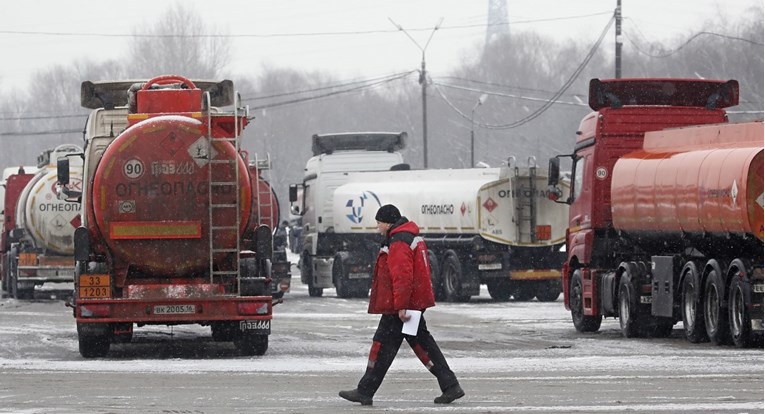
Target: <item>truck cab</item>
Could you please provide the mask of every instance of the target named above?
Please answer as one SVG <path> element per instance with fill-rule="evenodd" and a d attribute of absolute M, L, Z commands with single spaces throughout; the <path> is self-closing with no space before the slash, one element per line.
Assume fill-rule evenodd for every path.
<path fill-rule="evenodd" d="M 334 287 L 333 267 L 336 257 L 347 257 L 346 252 L 351 241 L 335 233 L 335 225 L 333 219 L 334 190 L 347 182 L 349 173 L 376 171 L 385 171 L 395 168 L 407 168 L 399 151 L 404 147 L 407 136 L 406 132 L 397 133 L 385 132 L 354 132 L 350 133 L 317 134 L 312 137 L 313 156 L 307 162 L 302 183 L 290 185 L 291 212 L 302 217 L 301 245 L 300 258 L 301 281 L 309 286 L 309 295 L 314 296 L 321 296 L 324 288 Z M 348 296 L 366 296 L 371 282 L 371 269 L 366 269 L 369 265 L 364 263 L 365 269 L 358 269 L 353 273 L 367 275 L 356 282 L 353 288 L 341 289 Z"/>

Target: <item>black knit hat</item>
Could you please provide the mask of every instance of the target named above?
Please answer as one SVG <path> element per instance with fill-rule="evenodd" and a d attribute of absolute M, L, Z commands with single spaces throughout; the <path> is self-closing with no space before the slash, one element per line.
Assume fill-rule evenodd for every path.
<path fill-rule="evenodd" d="M 379 222 L 392 224 L 397 222 L 401 217 L 399 210 L 394 205 L 390 204 L 386 204 L 378 209 L 375 218 Z"/>

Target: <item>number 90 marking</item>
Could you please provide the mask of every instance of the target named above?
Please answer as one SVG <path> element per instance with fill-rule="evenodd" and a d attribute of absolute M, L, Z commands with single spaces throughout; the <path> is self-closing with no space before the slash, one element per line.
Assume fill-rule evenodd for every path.
<path fill-rule="evenodd" d="M 136 159 L 131 159 L 124 164 L 123 168 L 123 172 L 126 177 L 135 179 L 140 177 L 144 171 L 144 165 L 140 160 Z"/>

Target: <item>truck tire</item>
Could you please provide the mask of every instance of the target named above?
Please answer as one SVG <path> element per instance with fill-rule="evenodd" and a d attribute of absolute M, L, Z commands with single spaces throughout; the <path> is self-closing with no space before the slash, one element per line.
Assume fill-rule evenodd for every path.
<path fill-rule="evenodd" d="M 227 321 L 215 321 L 211 323 L 211 332 L 213 341 L 218 342 L 230 342 L 234 340 L 237 331 L 237 327 L 235 322 Z"/>
<path fill-rule="evenodd" d="M 751 319 L 747 304 L 751 295 L 750 283 L 734 275 L 731 282 L 728 305 L 729 309 L 730 331 L 734 345 L 739 348 L 746 348 L 752 346 L 752 336 Z"/>
<path fill-rule="evenodd" d="M 469 301 L 470 296 L 466 296 L 461 293 L 462 270 L 460 261 L 456 253 L 452 250 L 448 250 L 444 253 L 444 257 L 442 263 L 442 274 L 444 289 L 444 296 L 446 301 L 451 302 L 465 302 Z"/>
<path fill-rule="evenodd" d="M 713 344 L 720 345 L 727 343 L 730 339 L 727 308 L 723 306 L 725 289 L 717 270 L 713 268 L 707 276 L 704 292 L 704 319 L 707 336 Z"/>
<path fill-rule="evenodd" d="M 354 297 L 355 289 L 354 283 L 352 283 L 348 277 L 344 260 L 345 256 L 341 254 L 336 254 L 333 261 L 332 272 L 333 280 L 336 288 L 337 296 L 341 298 L 349 298 Z"/>
<path fill-rule="evenodd" d="M 583 302 L 583 286 L 581 270 L 577 268 L 574 272 L 571 278 L 569 292 L 569 306 L 571 310 L 572 320 L 575 327 L 578 332 L 597 332 L 601 326 L 602 320 L 602 315 L 594 316 L 584 315 Z"/>
<path fill-rule="evenodd" d="M 9 254 L 6 254 L 4 258 L 3 268 L 2 275 L 0 275 L 3 278 L 0 282 L 0 291 L 8 291 L 9 268 L 10 264 L 10 259 Z"/>
<path fill-rule="evenodd" d="M 77 326 L 79 347 L 79 351 L 82 357 L 87 358 L 105 357 L 108 353 L 110 346 L 111 339 L 110 336 L 111 331 L 109 326 L 104 326 L 107 324 L 91 324 L 96 326 L 98 329 L 88 329 L 89 332 L 84 332 L 82 324 L 78 323 Z"/>
<path fill-rule="evenodd" d="M 34 295 L 34 285 L 30 287 L 20 288 L 17 253 L 15 250 L 11 250 L 9 257 L 10 264 L 9 271 L 10 275 L 9 280 L 9 292 L 11 297 L 19 300 L 28 299 L 32 299 Z"/>
<path fill-rule="evenodd" d="M 692 343 L 704 342 L 708 341 L 708 337 L 706 333 L 704 318 L 702 311 L 703 307 L 700 302 L 699 277 L 695 264 L 689 262 L 686 266 L 683 280 L 681 294 L 681 308 L 684 332 L 687 340 Z"/>
<path fill-rule="evenodd" d="M 312 269 L 312 260 L 310 255 L 305 251 L 301 257 L 300 264 L 301 279 L 308 285 L 309 297 L 321 297 L 323 294 L 323 288 L 314 287 Z"/>
<path fill-rule="evenodd" d="M 246 331 L 240 331 L 236 336 L 233 342 L 236 347 L 243 356 L 251 356 L 255 355 L 259 356 L 265 354 L 268 348 L 268 335 L 257 334 Z"/>
<path fill-rule="evenodd" d="M 553 302 L 557 300 L 560 295 L 561 291 L 561 286 L 559 281 L 549 281 L 547 282 L 540 282 L 536 290 L 536 298 L 541 302 Z"/>
<path fill-rule="evenodd" d="M 435 301 L 442 301 L 445 299 L 444 294 L 444 290 L 443 281 L 436 253 L 432 251 L 428 251 L 428 259 L 431 275 L 431 280 Z"/>
<path fill-rule="evenodd" d="M 512 293 L 514 300 L 524 302 L 532 300 L 535 296 L 535 292 L 532 285 L 528 282 L 523 283 L 516 283 L 515 287 L 512 289 Z"/>
<path fill-rule="evenodd" d="M 510 281 L 505 279 L 500 279 L 498 280 L 494 280 L 487 283 L 487 287 L 490 295 L 494 300 L 499 301 L 508 301 L 512 293 Z"/>
<path fill-rule="evenodd" d="M 640 324 L 638 320 L 637 303 L 637 296 L 635 290 L 630 283 L 630 279 L 628 273 L 620 278 L 618 299 L 619 303 L 619 316 L 620 328 L 624 337 L 629 338 L 637 337 L 639 333 Z M 630 272 L 628 270 L 624 272 Z"/>

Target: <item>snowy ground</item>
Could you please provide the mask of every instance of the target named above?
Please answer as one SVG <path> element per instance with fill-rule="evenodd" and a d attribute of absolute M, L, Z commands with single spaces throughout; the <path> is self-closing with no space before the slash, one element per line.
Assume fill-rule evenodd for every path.
<path fill-rule="evenodd" d="M 113 345 L 108 357 L 88 361 L 79 356 L 74 321 L 62 298 L 69 287 L 55 285 L 36 292 L 35 301 L 0 300 L 0 412 L 27 413 L 137 412 L 156 413 L 282 412 L 317 413 L 360 412 L 361 408 L 337 397 L 338 390 L 353 388 L 362 373 L 377 318 L 366 313 L 366 299 L 338 299 L 330 288 L 322 298 L 311 298 L 295 271 L 293 286 L 284 303 L 276 307 L 269 350 L 263 357 L 240 357 L 231 344 L 213 342 L 207 327 L 189 326 L 136 328 L 133 343 Z M 463 304 L 440 304 L 426 313 L 428 324 L 468 395 L 449 407 L 433 405 L 432 398 L 438 395 L 437 384 L 404 344 L 373 404 L 362 411 L 479 413 L 514 412 L 568 413 L 579 412 L 668 412 L 763 413 L 763 349 L 739 350 L 735 348 L 686 343 L 678 324 L 671 338 L 632 340 L 621 338 L 616 320 L 605 320 L 600 333 L 587 335 L 576 333 L 561 302 L 493 302 L 484 290 L 481 296 Z"/>

